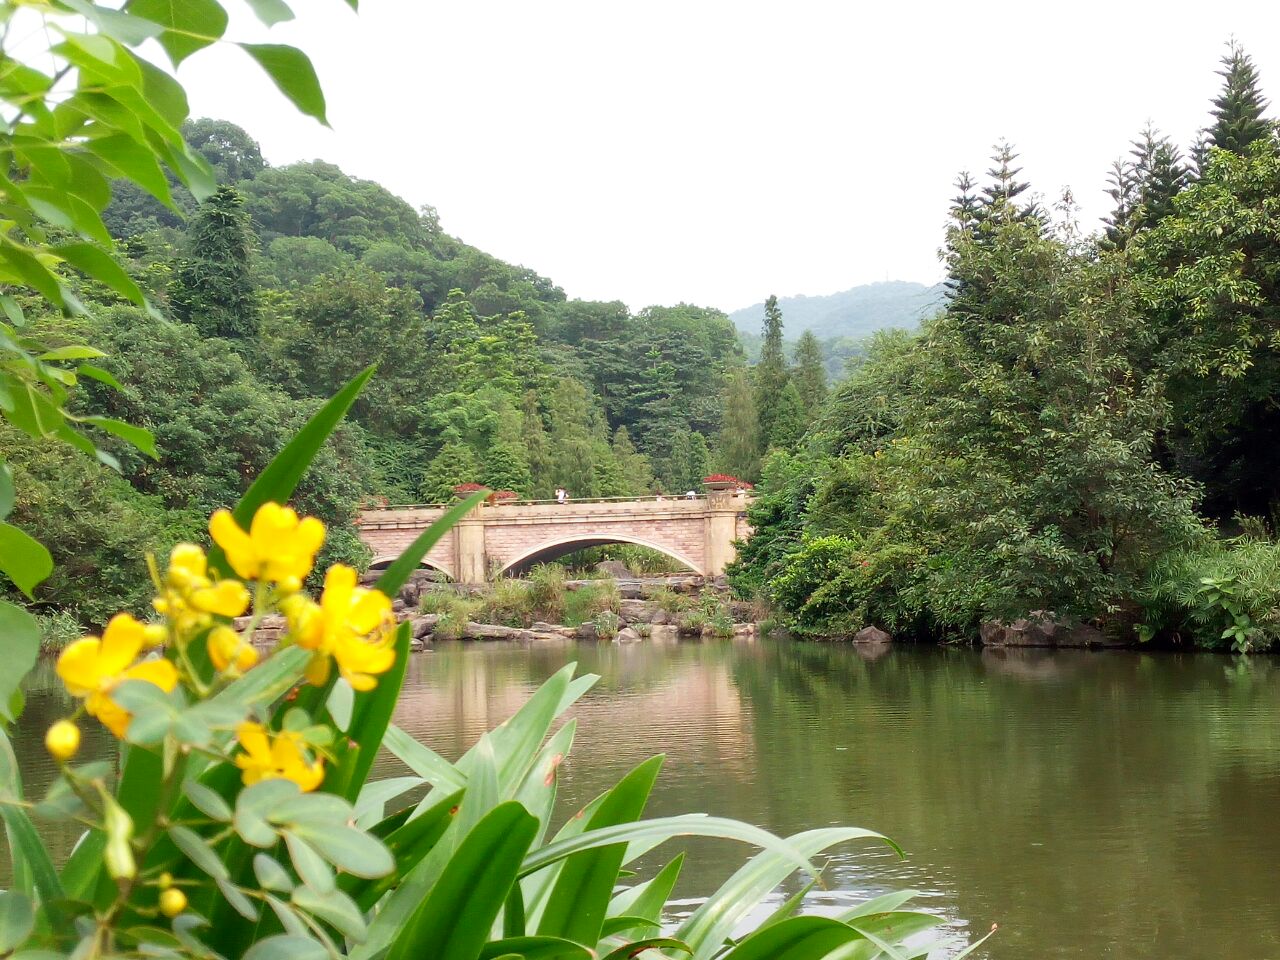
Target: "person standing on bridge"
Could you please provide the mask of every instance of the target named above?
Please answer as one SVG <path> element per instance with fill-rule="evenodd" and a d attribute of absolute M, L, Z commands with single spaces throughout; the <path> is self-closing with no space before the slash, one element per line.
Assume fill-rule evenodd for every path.
<path fill-rule="evenodd" d="M 564 504 L 568 498 L 567 491 L 561 487 L 555 489 L 555 498 L 557 503 Z"/>

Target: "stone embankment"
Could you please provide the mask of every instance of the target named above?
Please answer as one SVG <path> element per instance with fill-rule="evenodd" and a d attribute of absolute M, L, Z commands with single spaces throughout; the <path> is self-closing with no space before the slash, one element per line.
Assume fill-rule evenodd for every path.
<path fill-rule="evenodd" d="M 619 597 L 616 628 L 605 633 L 595 621 L 572 626 L 537 621 L 524 628 L 469 621 L 462 626 L 450 624 L 449 638 L 479 641 L 501 641 L 529 643 L 579 641 L 611 642 L 618 644 L 645 642 L 676 642 L 680 637 L 699 636 L 704 632 L 702 628 L 693 629 L 679 614 L 669 610 L 659 601 L 647 598 L 662 592 L 694 597 L 709 585 L 713 589 L 724 585 L 706 583 L 703 577 L 679 575 L 665 577 L 616 579 Z M 423 594 L 433 590 L 452 590 L 463 596 L 478 595 L 487 588 L 433 582 L 428 575 L 413 577 L 394 602 L 393 607 L 397 621 L 411 623 L 413 649 L 421 650 L 434 641 L 441 616 L 420 611 Z M 733 636 L 738 637 L 756 637 L 755 609 L 747 603 L 727 601 L 725 606 L 733 622 Z M 253 639 L 254 644 L 273 645 L 285 635 L 286 625 L 281 616 L 263 618 L 256 628 Z M 600 586 L 601 580 L 566 581 L 565 589 L 570 591 Z M 243 631 L 249 627 L 249 617 L 235 620 L 235 628 Z"/>

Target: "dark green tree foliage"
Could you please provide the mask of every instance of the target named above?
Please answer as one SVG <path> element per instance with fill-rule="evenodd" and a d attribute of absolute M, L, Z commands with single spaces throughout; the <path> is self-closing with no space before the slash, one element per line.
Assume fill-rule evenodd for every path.
<path fill-rule="evenodd" d="M 430 463 L 424 475 L 419 493 L 424 502 L 435 503 L 447 502 L 455 498 L 454 488 L 464 483 L 478 483 L 481 469 L 470 446 L 458 438 L 449 438 L 443 445 Z"/>
<path fill-rule="evenodd" d="M 797 341 L 794 356 L 794 367 L 792 378 L 801 399 L 807 418 L 811 420 L 818 415 L 827 393 L 827 381 L 821 346 L 813 332 L 805 330 Z"/>
<path fill-rule="evenodd" d="M 170 295 L 173 312 L 178 319 L 194 324 L 204 336 L 243 339 L 253 337 L 258 331 L 259 314 L 257 298 L 250 272 L 254 243 L 243 199 L 235 189 L 223 186 L 199 208 L 187 229 L 187 255 L 178 265 Z"/>
<path fill-rule="evenodd" d="M 775 294 L 766 299 L 763 329 L 763 340 L 760 360 L 754 369 L 755 403 L 760 419 L 760 425 L 763 448 L 767 449 L 775 443 L 773 428 L 779 402 L 789 378 L 783 344 L 783 318 Z"/>
<path fill-rule="evenodd" d="M 783 450 L 794 450 L 799 443 L 810 421 L 805 405 L 794 380 L 789 380 L 780 395 L 772 418 L 772 434 L 771 447 Z"/>
<path fill-rule="evenodd" d="M 1173 200 L 1190 181 L 1190 171 L 1177 148 L 1169 139 L 1148 125 L 1132 144 L 1131 160 L 1117 160 L 1110 175 L 1108 194 L 1115 204 L 1112 214 L 1106 218 L 1105 244 L 1112 249 L 1124 248 L 1134 234 L 1159 222 L 1174 211 Z"/>
<path fill-rule="evenodd" d="M 182 129 L 187 142 L 209 162 L 219 183 L 233 185 L 243 180 L 251 180 L 260 174 L 266 167 L 259 144 L 249 136 L 244 129 L 229 121 L 206 118 L 200 118 L 186 122 Z"/>
<path fill-rule="evenodd" d="M 673 439 L 669 454 L 659 467 L 659 478 L 664 488 L 674 494 L 682 494 L 690 490 L 701 492 L 703 479 L 708 473 L 709 448 L 704 435 L 683 429 Z"/>
<path fill-rule="evenodd" d="M 1247 153 L 1251 145 L 1259 141 L 1270 141 L 1274 131 L 1274 123 L 1263 117 L 1269 103 L 1261 92 L 1259 75 L 1252 59 L 1238 42 L 1231 40 L 1227 54 L 1222 59 L 1222 69 L 1217 72 L 1223 79 L 1223 89 L 1213 102 L 1213 123 L 1204 131 L 1205 137 L 1198 165 L 1203 170 L 1203 149 L 1214 147 L 1241 155 Z"/>
<path fill-rule="evenodd" d="M 644 495 L 652 492 L 654 485 L 653 473 L 647 456 L 637 451 L 626 428 L 621 426 L 614 433 L 612 444 L 612 454 L 624 479 L 625 491 L 623 495 Z"/>
<path fill-rule="evenodd" d="M 1211 517 L 1226 519 L 1236 512 L 1274 517 L 1280 515 L 1280 359 L 1280 234 L 1273 211 L 1280 188 L 1280 164 L 1273 140 L 1256 142 L 1245 157 L 1223 151 L 1212 155 L 1199 180 L 1176 198 L 1173 213 L 1137 240 L 1131 251 L 1149 320 L 1161 342 L 1160 360 L 1169 377 L 1174 411 L 1164 450 L 1171 465 L 1205 485 L 1205 509 Z"/>
<path fill-rule="evenodd" d="M 752 482 L 759 478 L 761 451 L 760 425 L 750 378 L 746 368 L 739 368 L 730 375 L 726 385 L 723 421 L 715 459 L 718 471 Z"/>

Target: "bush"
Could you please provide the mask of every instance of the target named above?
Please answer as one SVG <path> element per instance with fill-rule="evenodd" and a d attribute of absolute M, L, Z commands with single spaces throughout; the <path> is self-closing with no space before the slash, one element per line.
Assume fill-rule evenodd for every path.
<path fill-rule="evenodd" d="M 440 590 L 427 592 L 423 595 L 420 605 L 422 612 L 437 615 L 439 619 L 433 631 L 434 636 L 439 639 L 458 639 L 463 635 L 468 621 L 472 619 L 478 603 L 472 599 L 463 597 L 451 591 Z"/>
<path fill-rule="evenodd" d="M 560 623 L 565 614 L 566 591 L 564 567 L 557 564 L 538 564 L 531 569 L 528 576 L 528 601 L 541 620 L 553 623 Z"/>
<path fill-rule="evenodd" d="M 613 640 L 620 631 L 622 624 L 620 616 L 612 611 L 605 610 L 595 614 L 591 621 L 596 629 L 598 638 L 602 640 Z"/>
<path fill-rule="evenodd" d="M 1239 653 L 1269 649 L 1280 640 L 1280 543 L 1253 535 L 1230 540 L 1212 542 L 1203 547 L 1174 551 L 1159 559 L 1139 597 L 1146 619 L 1138 628 L 1140 639 L 1148 640 L 1160 637 L 1210 649 L 1230 648 Z"/>
<path fill-rule="evenodd" d="M 575 625 L 594 620 L 599 614 L 607 612 L 615 614 L 619 613 L 621 596 L 615 580 L 610 579 L 597 581 L 568 592 L 566 596 L 565 623 L 569 625 Z"/>

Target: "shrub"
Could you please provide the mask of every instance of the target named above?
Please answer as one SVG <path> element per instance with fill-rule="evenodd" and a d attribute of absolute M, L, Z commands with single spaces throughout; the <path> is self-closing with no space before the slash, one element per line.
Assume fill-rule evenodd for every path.
<path fill-rule="evenodd" d="M 558 624 L 565 615 L 566 592 L 564 567 L 557 564 L 538 564 L 530 570 L 528 578 L 528 600 L 539 619 Z"/>
<path fill-rule="evenodd" d="M 598 638 L 602 640 L 612 640 L 619 634 L 622 624 L 620 616 L 609 610 L 597 612 L 591 621 L 597 629 Z"/>
<path fill-rule="evenodd" d="M 569 625 L 576 625 L 593 620 L 598 615 L 605 612 L 617 614 L 620 609 L 621 598 L 616 581 L 610 579 L 596 581 L 569 592 L 566 597 L 565 622 Z"/>
<path fill-rule="evenodd" d="M 1138 628 L 1140 639 L 1148 640 L 1161 636 L 1211 649 L 1230 648 L 1239 653 L 1268 649 L 1280 641 L 1280 544 L 1256 535 L 1248 535 L 1234 540 L 1214 541 L 1203 547 L 1173 551 L 1158 560 L 1139 596 L 1146 618 Z"/>
<path fill-rule="evenodd" d="M 475 605 L 475 617 L 483 622 L 516 627 L 525 627 L 533 622 L 534 605 L 531 585 L 521 580 L 505 578 L 492 583 L 487 592 L 477 599 Z"/>

